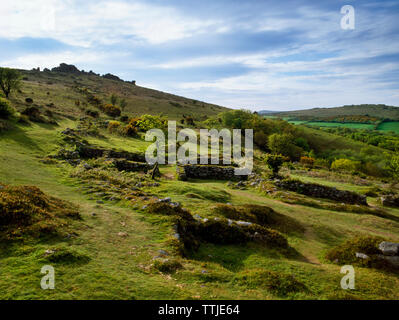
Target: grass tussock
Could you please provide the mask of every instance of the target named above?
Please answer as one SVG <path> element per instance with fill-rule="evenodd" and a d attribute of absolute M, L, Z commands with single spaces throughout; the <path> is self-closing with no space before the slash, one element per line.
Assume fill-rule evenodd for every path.
<path fill-rule="evenodd" d="M 382 254 L 378 247 L 379 245 L 384 239 L 380 237 L 374 236 L 359 236 L 354 238 L 353 238 L 346 241 L 340 245 L 328 251 L 326 255 L 326 259 L 332 262 L 340 264 L 353 264 L 368 267 L 383 269 L 389 268 L 389 265 L 381 259 L 376 258 L 376 254 Z M 370 258 L 366 259 L 360 259 L 356 257 L 356 253 L 361 253 L 365 254 Z"/>
<path fill-rule="evenodd" d="M 58 247 L 60 248 L 56 248 L 53 250 L 49 250 L 49 252 L 45 254 L 45 260 L 46 260 L 53 263 L 68 264 L 82 264 L 87 263 L 91 260 L 89 256 L 79 250 L 71 248 L 65 247 Z"/>
<path fill-rule="evenodd" d="M 68 224 L 68 219 L 79 219 L 80 215 L 78 211 L 66 202 L 44 194 L 40 189 L 34 186 L 18 186 L 0 185 L 0 236 L 11 239 L 18 238 L 25 234 L 29 234 L 38 236 L 55 233 L 64 226 Z"/>
<path fill-rule="evenodd" d="M 157 259 L 159 260 L 155 260 L 153 267 L 156 270 L 162 273 L 174 273 L 178 270 L 183 268 L 182 264 L 177 260 L 175 259 Z"/>
<path fill-rule="evenodd" d="M 245 285 L 246 286 L 251 289 L 262 288 L 266 289 L 279 296 L 286 296 L 291 293 L 304 292 L 308 291 L 307 286 L 297 279 L 292 275 L 271 271 L 260 269 L 256 269 L 254 270 L 246 270 L 236 275 L 235 281 Z"/>

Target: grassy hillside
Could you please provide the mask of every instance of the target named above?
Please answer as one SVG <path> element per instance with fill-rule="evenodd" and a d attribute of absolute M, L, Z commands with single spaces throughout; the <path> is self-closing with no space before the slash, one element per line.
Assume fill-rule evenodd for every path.
<path fill-rule="evenodd" d="M 24 77 L 21 90 L 12 95 L 9 103 L 20 112 L 33 107 L 40 110 L 40 118 L 13 113 L 0 121 L 0 253 L 2 276 L 0 280 L 0 299 L 322 299 L 399 299 L 399 278 L 397 269 L 357 260 L 329 259 L 345 241 L 364 237 L 366 245 L 346 248 L 343 258 L 355 259 L 353 250 L 376 250 L 375 239 L 399 242 L 399 208 L 383 206 L 379 197 L 399 193 L 393 177 L 361 174 L 356 170 L 334 170 L 328 161 L 343 157 L 362 160 L 364 165 L 385 165 L 386 155 L 384 149 L 320 130 L 307 127 L 296 127 L 284 121 L 265 120 L 249 112 L 233 111 L 217 116 L 224 108 L 139 87 L 133 84 L 88 73 L 73 73 L 23 71 Z M 228 121 L 238 127 L 254 126 L 257 132 L 254 173 L 245 181 L 214 180 L 215 176 L 183 181 L 176 178 L 176 165 L 160 165 L 158 176 L 155 171 L 120 169 L 116 164 L 118 160 L 128 164 L 135 163 L 115 156 L 116 149 L 142 156 L 148 145 L 140 131 L 130 136 L 110 129 L 114 121 L 87 99 L 87 91 L 106 103 L 112 93 L 128 102 L 123 115 L 130 117 L 147 113 L 158 115 L 162 113 L 172 119 L 190 115 L 196 122 L 209 116 L 209 122 L 200 122 L 200 126 L 213 125 L 225 126 Z M 276 138 L 274 147 L 289 152 L 296 149 L 300 158 L 289 161 L 288 157 L 278 176 L 272 174 L 264 159 L 270 136 Z M 328 188 L 330 197 L 315 194 L 307 196 L 301 187 L 293 190 L 279 186 L 280 181 L 294 182 L 301 179 L 300 185 L 317 183 L 316 190 Z M 356 289 L 348 291 L 341 289 L 341 266 L 350 263 L 356 267 Z M 41 268 L 45 265 L 54 266 L 56 276 L 54 290 L 41 290 Z M 335 198 L 336 194 L 350 195 L 363 202 L 355 203 Z M 86 157 L 81 153 L 84 148 L 106 152 Z M 87 116 L 87 110 L 99 111 L 99 117 Z M 120 126 L 127 126 L 131 123 L 121 121 Z"/>
<path fill-rule="evenodd" d="M 83 72 L 75 73 L 71 73 L 48 71 L 42 72 L 21 70 L 23 77 L 23 91 L 12 99 L 15 105 L 20 111 L 26 104 L 24 99 L 29 98 L 33 99 L 33 103 L 43 108 L 50 108 L 53 112 L 76 117 L 81 113 L 75 104 L 75 100 L 85 104 L 88 98 L 77 89 L 86 88 L 105 103 L 109 103 L 110 95 L 114 94 L 120 99 L 126 99 L 127 105 L 123 113 L 132 116 L 144 114 L 164 115 L 174 119 L 179 119 L 184 115 L 193 117 L 196 120 L 204 120 L 208 116 L 215 115 L 227 109 L 219 106 L 192 99 L 182 97 L 135 85 L 130 82 L 108 79 L 95 74 Z M 90 108 L 89 104 L 86 108 Z"/>
<path fill-rule="evenodd" d="M 376 235 L 399 242 L 399 209 L 389 209 L 390 218 L 379 217 L 372 214 L 361 214 L 285 202 L 289 199 L 270 196 L 259 188 L 233 188 L 222 181 L 200 180 L 184 182 L 172 179 L 174 167 L 161 167 L 162 178 L 157 179 L 158 185 L 143 187 L 148 197 L 170 197 L 195 214 L 211 218 L 215 213 L 210 209 L 215 205 L 228 202 L 234 205 L 264 205 L 272 208 L 295 227 L 282 231 L 292 249 L 288 252 L 254 243 L 230 245 L 203 243 L 198 251 L 185 258 L 175 256 L 168 240 L 173 233 L 172 223 L 169 218 L 157 214 L 153 215 L 142 209 L 147 201 L 142 197 L 126 200 L 96 202 L 102 197 L 87 188 L 96 184 L 95 180 L 87 182 L 71 174 L 77 169 L 62 161 L 43 163 L 42 159 L 59 148 L 60 132 L 67 127 L 77 126 L 73 121 L 63 120 L 56 129 L 50 125 L 17 125 L 12 129 L 0 135 L 0 181 L 5 184 L 37 186 L 50 195 L 69 201 L 79 209 L 83 220 L 74 222 L 74 231 L 71 237 L 39 240 L 27 238 L 22 243 L 17 241 L 2 243 L 1 249 L 2 271 L 5 276 L 0 279 L 0 298 L 5 299 L 355 299 L 399 299 L 399 293 L 396 289 L 399 284 L 398 274 L 362 267 L 356 267 L 356 290 L 346 292 L 340 288 L 340 267 L 325 260 L 324 255 L 331 248 L 354 236 L 361 235 Z M 360 192 L 373 186 L 386 187 L 378 181 L 361 182 L 342 175 L 339 180 L 327 175 L 309 176 L 309 172 L 294 171 L 293 176 L 344 189 Z M 124 147 L 129 150 L 142 150 L 142 140 L 129 138 L 125 139 L 114 137 L 103 131 L 104 138 L 90 138 L 90 142 L 98 145 Z M 170 254 L 167 259 L 176 259 L 183 268 L 171 273 L 161 272 L 154 268 L 154 257 L 159 255 L 160 250 L 166 250 Z M 54 265 L 56 272 L 56 290 L 40 290 L 40 268 L 45 264 Z M 45 259 L 47 250 L 77 254 L 76 261 L 65 258 L 52 262 Z M 372 197 L 368 199 L 375 206 L 379 206 Z M 329 202 L 320 199 L 321 204 Z M 78 257 L 87 257 L 84 261 Z"/>

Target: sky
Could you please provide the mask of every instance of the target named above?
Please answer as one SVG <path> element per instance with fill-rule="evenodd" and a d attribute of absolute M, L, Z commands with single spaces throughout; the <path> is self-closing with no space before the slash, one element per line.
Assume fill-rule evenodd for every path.
<path fill-rule="evenodd" d="M 377 103 L 399 106 L 399 0 L 328 0 L 295 0 L 273 1 L 251 0 L 154 0 L 150 1 L 120 0 L 0 0 L 0 66 L 28 69 L 57 67 L 61 62 L 75 65 L 81 70 L 115 74 L 125 80 L 136 80 L 139 85 L 233 108 L 280 111 L 357 104 Z M 345 4 L 354 7 L 354 29 L 342 28 L 341 20 L 347 21 L 341 9 Z"/>

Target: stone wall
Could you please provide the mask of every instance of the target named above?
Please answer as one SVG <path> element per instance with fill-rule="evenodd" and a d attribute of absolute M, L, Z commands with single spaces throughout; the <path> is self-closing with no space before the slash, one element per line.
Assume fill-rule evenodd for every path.
<path fill-rule="evenodd" d="M 189 164 L 185 165 L 178 165 L 176 169 L 177 175 L 179 180 L 183 180 L 184 181 L 190 179 L 202 179 L 225 180 L 246 180 L 249 176 L 240 176 L 234 174 L 234 167 L 230 166 L 208 165 L 194 165 Z"/>
<path fill-rule="evenodd" d="M 358 194 L 354 192 L 342 190 L 339 190 L 335 188 L 317 184 L 309 183 L 305 183 L 298 180 L 283 180 L 275 182 L 275 185 L 280 188 L 291 191 L 308 196 L 328 199 L 348 204 L 367 205 L 366 196 Z"/>
<path fill-rule="evenodd" d="M 77 151 L 80 157 L 84 159 L 97 158 L 103 157 L 112 158 L 116 158 L 125 159 L 131 161 L 142 162 L 146 162 L 145 155 L 140 153 L 133 153 L 124 151 L 110 150 L 100 148 L 86 145 L 82 145 L 77 147 Z"/>
<path fill-rule="evenodd" d="M 381 196 L 381 204 L 384 206 L 395 207 L 399 207 L 399 197 L 397 194 L 396 196 L 392 195 Z"/>
<path fill-rule="evenodd" d="M 112 162 L 118 170 L 121 171 L 135 172 L 140 171 L 144 171 L 145 173 L 153 169 L 153 166 L 147 163 L 131 161 L 124 159 L 116 159 Z"/>

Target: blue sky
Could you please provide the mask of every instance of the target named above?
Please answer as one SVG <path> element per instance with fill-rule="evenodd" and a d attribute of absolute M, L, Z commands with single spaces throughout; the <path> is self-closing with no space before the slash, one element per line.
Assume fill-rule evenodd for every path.
<path fill-rule="evenodd" d="M 315 107 L 329 107 L 347 104 L 380 103 L 399 106 L 399 0 L 342 1 L 287 0 L 283 1 L 235 0 L 155 0 L 151 1 L 103 0 L 18 0 L 3 1 L 0 16 L 0 65 L 28 69 L 35 67 L 52 68 L 62 62 L 74 64 L 80 69 L 103 74 L 110 72 L 126 80 L 135 80 L 140 85 L 230 107 L 257 110 L 290 110 Z M 352 5 L 355 10 L 355 30 L 341 30 L 341 7 L 345 5 Z"/>

